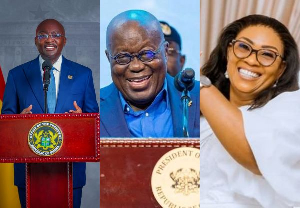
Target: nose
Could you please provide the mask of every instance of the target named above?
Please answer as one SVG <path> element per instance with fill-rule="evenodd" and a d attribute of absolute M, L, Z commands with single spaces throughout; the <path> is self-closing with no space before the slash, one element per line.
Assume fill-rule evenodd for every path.
<path fill-rule="evenodd" d="M 129 70 L 135 73 L 137 73 L 144 70 L 145 66 L 143 62 L 140 60 L 139 60 L 137 56 L 134 56 L 129 64 Z"/>
<path fill-rule="evenodd" d="M 252 51 L 250 55 L 246 58 L 244 59 L 245 61 L 246 62 L 250 65 L 260 65 L 257 59 L 257 51 Z"/>

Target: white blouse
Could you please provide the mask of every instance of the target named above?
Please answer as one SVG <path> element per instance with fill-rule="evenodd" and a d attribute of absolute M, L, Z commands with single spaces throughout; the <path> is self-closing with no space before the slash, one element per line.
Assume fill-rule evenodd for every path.
<path fill-rule="evenodd" d="M 250 111 L 247 110 L 249 106 L 239 108 L 242 112 L 246 137 L 251 147 L 262 176 L 256 175 L 243 167 L 234 160 L 223 147 L 211 129 L 205 118 L 200 117 L 200 185 L 200 208 L 255 208 L 259 207 L 270 208 L 285 208 L 300 207 L 300 91 L 281 94 L 267 103 L 264 107 Z"/>

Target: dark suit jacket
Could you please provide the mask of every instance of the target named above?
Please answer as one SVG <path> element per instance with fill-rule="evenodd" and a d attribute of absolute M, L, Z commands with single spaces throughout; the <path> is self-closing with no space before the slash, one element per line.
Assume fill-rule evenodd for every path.
<path fill-rule="evenodd" d="M 108 86 L 100 89 L 100 137 L 133 137 L 128 129 L 121 103 L 116 86 L 113 83 Z M 181 93 L 176 89 L 174 85 L 174 80 L 172 76 L 167 75 L 167 82 L 169 98 L 171 106 L 172 118 L 173 123 L 174 137 L 183 137 L 182 120 L 182 110 Z M 189 133 L 190 137 L 200 137 L 200 85 L 198 81 L 196 81 L 195 86 L 191 92 L 192 105 L 189 108 Z"/>
<path fill-rule="evenodd" d="M 31 105 L 33 106 L 32 111 L 33 114 L 39 114 L 44 113 L 44 96 L 42 80 L 38 57 L 9 71 L 6 85 L 3 102 L 2 114 L 19 114 L 24 109 Z M 92 71 L 88 68 L 66 59 L 67 58 L 62 57 L 62 61 L 60 78 L 59 89 L 55 113 L 65 113 L 74 108 L 73 103 L 75 100 L 84 113 L 93 112 L 99 112 L 99 108 L 96 99 L 95 91 L 92 76 Z M 74 163 L 73 168 L 73 187 L 75 188 L 84 186 L 86 181 L 85 172 L 85 163 Z M 15 164 L 15 185 L 21 187 L 25 187 L 25 164 Z M 70 74 L 73 79 L 68 79 Z"/>

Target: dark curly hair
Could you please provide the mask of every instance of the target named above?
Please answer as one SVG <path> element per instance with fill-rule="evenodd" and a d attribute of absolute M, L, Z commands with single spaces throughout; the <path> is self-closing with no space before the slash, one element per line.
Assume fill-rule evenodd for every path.
<path fill-rule="evenodd" d="M 286 27 L 279 21 L 273 18 L 261 15 L 249 15 L 235 21 L 230 24 L 223 29 L 219 38 L 218 43 L 210 55 L 209 59 L 201 69 L 201 73 L 209 77 L 215 87 L 217 87 L 226 98 L 229 99 L 229 90 L 230 84 L 229 79 L 226 79 L 224 74 L 227 69 L 227 50 L 230 43 L 242 30 L 250 26 L 261 25 L 271 28 L 279 35 L 284 47 L 284 52 L 283 56 L 286 63 L 285 71 L 279 79 L 276 87 L 270 87 L 260 92 L 251 105 L 250 110 L 264 106 L 267 102 L 281 93 L 289 91 L 295 91 L 299 89 L 298 82 L 299 60 L 299 54 L 297 44 Z"/>

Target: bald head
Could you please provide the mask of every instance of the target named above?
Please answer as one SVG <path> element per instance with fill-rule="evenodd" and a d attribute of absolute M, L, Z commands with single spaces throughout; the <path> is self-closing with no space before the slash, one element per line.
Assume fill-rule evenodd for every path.
<path fill-rule="evenodd" d="M 36 30 L 36 34 L 38 34 L 38 33 L 43 26 L 46 25 L 56 25 L 56 26 L 61 32 L 61 34 L 65 36 L 65 31 L 63 25 L 58 21 L 54 19 L 47 19 L 43 20 L 37 27 Z"/>
<path fill-rule="evenodd" d="M 141 10 L 129 10 L 119 14 L 115 17 L 112 19 L 107 28 L 106 37 L 106 45 L 108 50 L 111 50 L 111 44 L 116 35 L 118 36 L 123 34 L 127 36 L 135 32 L 137 32 L 136 31 L 138 27 L 140 33 L 143 33 L 159 43 L 163 40 L 164 40 L 164 36 L 159 22 L 156 17 L 155 17 L 151 14 L 148 12 Z M 130 31 L 125 34 L 124 33 L 124 31 Z M 129 38 L 131 37 L 126 37 Z"/>

